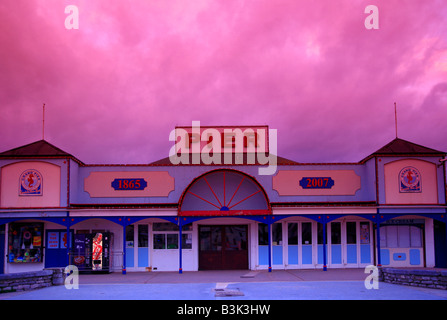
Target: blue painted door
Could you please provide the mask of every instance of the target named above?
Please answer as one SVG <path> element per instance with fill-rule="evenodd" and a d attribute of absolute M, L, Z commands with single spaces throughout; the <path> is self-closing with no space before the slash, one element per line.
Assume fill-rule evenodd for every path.
<path fill-rule="evenodd" d="M 330 225 L 330 230 L 331 234 L 330 238 L 331 240 L 331 257 L 330 264 L 331 266 L 335 265 L 339 265 L 342 264 L 342 243 L 341 222 L 331 222 Z"/>
<path fill-rule="evenodd" d="M 68 261 L 67 254 L 67 234 L 66 230 L 55 229 L 53 230 L 46 230 L 45 245 L 45 268 L 59 267 L 63 267 L 67 266 Z"/>

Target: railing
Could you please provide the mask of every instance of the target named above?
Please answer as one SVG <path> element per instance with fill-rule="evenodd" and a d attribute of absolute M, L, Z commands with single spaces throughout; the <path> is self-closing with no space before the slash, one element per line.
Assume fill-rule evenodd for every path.
<path fill-rule="evenodd" d="M 70 251 L 69 254 L 69 264 L 77 267 L 79 271 L 94 272 L 111 272 L 121 270 L 123 266 L 123 251 L 118 251 L 104 252 L 98 255 L 94 254 L 91 252 L 85 252 L 83 253 Z"/>

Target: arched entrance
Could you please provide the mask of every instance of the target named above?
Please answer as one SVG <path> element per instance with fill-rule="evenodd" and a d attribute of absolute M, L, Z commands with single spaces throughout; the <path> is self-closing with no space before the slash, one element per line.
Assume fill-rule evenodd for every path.
<path fill-rule="evenodd" d="M 271 215 L 271 208 L 264 190 L 255 179 L 244 173 L 233 170 L 224 170 L 220 169 L 208 172 L 198 177 L 190 184 L 181 197 L 179 208 L 179 215 L 192 217 L 196 216 L 211 218 L 226 217 L 225 221 L 210 219 L 200 224 L 198 231 L 199 252 L 198 256 L 199 262 L 199 270 L 249 269 L 249 224 L 241 224 L 241 220 L 231 218 L 241 218 L 245 216 L 266 215 Z"/>
<path fill-rule="evenodd" d="M 187 188 L 184 192 L 180 200 L 179 211 L 179 215 L 186 216 L 211 216 L 260 215 L 271 214 L 271 208 L 265 192 L 258 182 L 253 178 L 246 174 L 235 170 L 229 170 L 217 169 L 204 174 L 195 179 Z"/>

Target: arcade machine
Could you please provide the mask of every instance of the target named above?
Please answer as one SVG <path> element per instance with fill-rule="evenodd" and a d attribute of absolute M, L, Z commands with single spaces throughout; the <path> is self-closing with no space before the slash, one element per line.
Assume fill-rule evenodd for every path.
<path fill-rule="evenodd" d="M 80 272 L 87 272 L 110 273 L 112 264 L 111 261 L 111 251 L 113 234 L 108 232 L 94 232 L 96 233 L 84 234 L 78 234 L 74 235 L 73 252 L 71 256 L 71 264 L 75 265 Z"/>

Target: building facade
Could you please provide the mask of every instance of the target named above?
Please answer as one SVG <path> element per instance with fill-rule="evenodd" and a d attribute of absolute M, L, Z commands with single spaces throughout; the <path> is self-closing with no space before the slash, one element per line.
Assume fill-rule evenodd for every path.
<path fill-rule="evenodd" d="M 197 138 L 191 128 L 176 128 L 187 134 L 179 147 L 176 141 L 170 157 L 146 165 L 113 165 L 87 164 L 44 140 L 0 153 L 0 273 L 13 273 L 74 265 L 85 271 L 127 272 L 138 271 L 183 271 L 237 269 L 257 270 L 294 269 L 358 268 L 370 265 L 405 267 L 447 267 L 447 262 L 445 153 L 397 138 L 357 163 L 301 163 L 274 156 L 274 171 L 266 174 L 260 171 L 272 165 L 258 156 L 273 155 L 267 127 L 248 127 L 218 127 L 205 139 Z M 207 142 L 219 140 L 219 149 L 206 150 Z M 198 133 L 202 137 L 210 127 L 203 127 Z M 237 134 L 241 132 L 243 137 L 239 146 Z"/>

